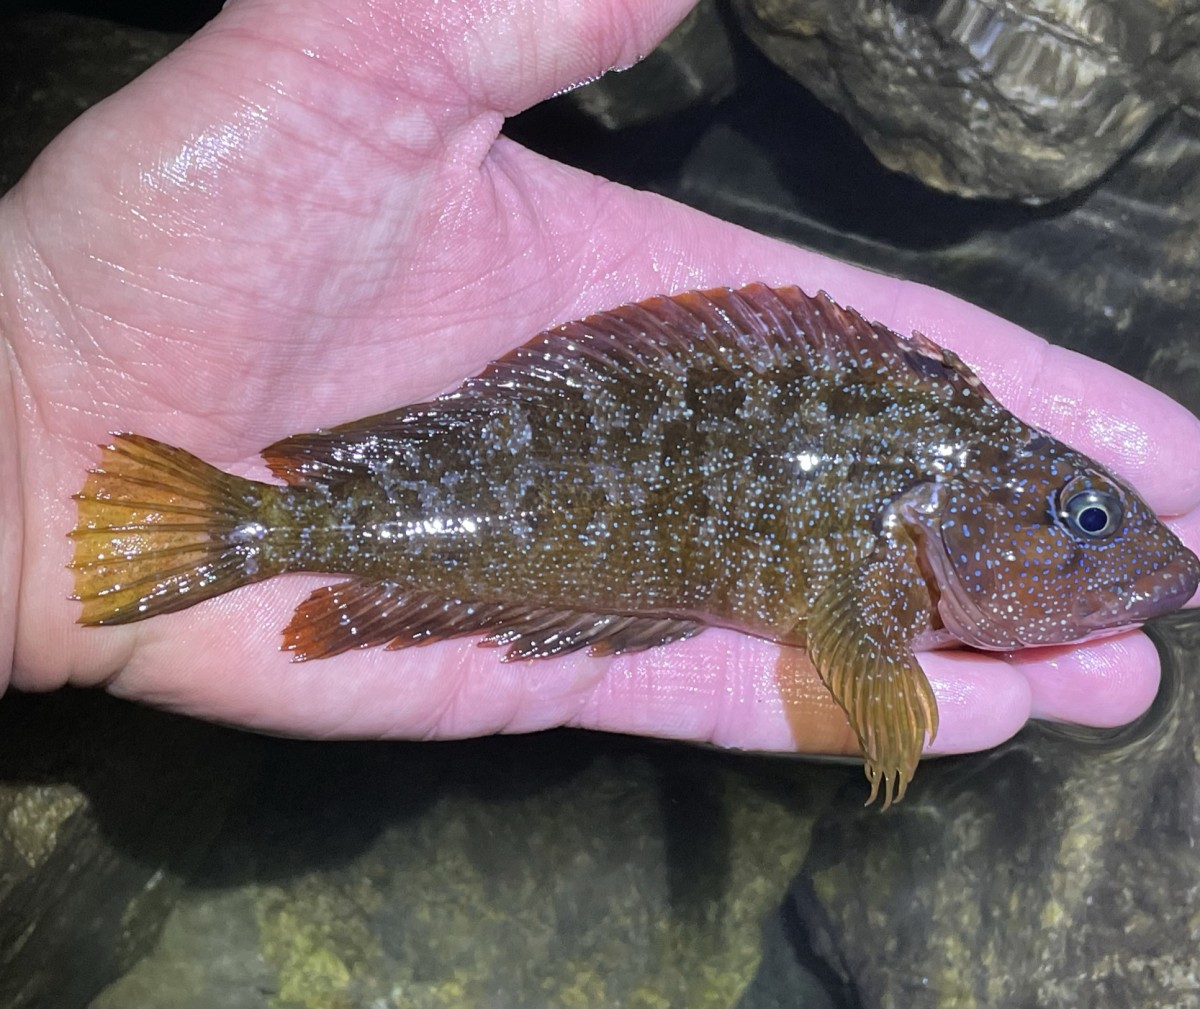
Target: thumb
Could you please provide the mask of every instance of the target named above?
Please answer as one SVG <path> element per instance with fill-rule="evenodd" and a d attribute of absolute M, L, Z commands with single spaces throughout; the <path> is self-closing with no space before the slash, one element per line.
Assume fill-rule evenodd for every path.
<path fill-rule="evenodd" d="M 490 0 L 455 0 L 444 4 L 406 0 L 360 0 L 332 5 L 298 4 L 293 0 L 244 0 L 217 17 L 212 27 L 293 45 L 312 58 L 340 70 L 374 76 L 394 94 L 431 103 L 512 115 L 554 94 L 613 70 L 628 67 L 646 55 L 685 15 L 696 0 Z"/>

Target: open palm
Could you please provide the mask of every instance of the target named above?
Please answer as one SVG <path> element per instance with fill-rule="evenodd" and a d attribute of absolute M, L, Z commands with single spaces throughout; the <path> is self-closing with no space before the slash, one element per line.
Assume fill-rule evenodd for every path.
<path fill-rule="evenodd" d="M 13 683 L 28 689 L 104 682 L 116 693 L 200 715 L 272 730 L 317 735 L 448 736 L 572 724 L 765 748 L 838 751 L 851 743 L 844 719 L 814 679 L 784 703 L 776 672 L 777 646 L 721 631 L 639 655 L 502 664 L 498 652 L 456 641 L 398 653 L 374 649 L 298 666 L 278 651 L 280 627 L 321 577 L 293 575 L 239 591 L 187 611 L 126 628 L 80 629 L 67 570 L 74 492 L 108 431 L 131 430 L 180 445 L 231 471 L 264 477 L 257 450 L 282 436 L 357 418 L 437 394 L 544 327 L 651 294 L 758 280 L 820 289 L 903 332 L 917 328 L 971 360 L 1007 406 L 1123 473 L 1195 548 L 1200 538 L 1200 423 L 1162 396 L 1103 366 L 1069 354 L 938 292 L 869 274 L 548 161 L 498 136 L 502 119 L 561 89 L 645 54 L 686 10 L 686 0 L 648 5 L 602 0 L 543 0 L 515 5 L 239 0 L 175 53 L 65 131 L 0 205 L 0 327 L 11 384 L 1 381 L 0 656 L 11 643 Z M 941 752 L 984 748 L 1010 735 L 1032 715 L 1093 724 L 1117 724 L 1143 711 L 1157 685 L 1157 656 L 1146 638 L 1134 633 L 1090 645 L 1004 657 L 945 652 L 923 658 L 942 710 Z"/>

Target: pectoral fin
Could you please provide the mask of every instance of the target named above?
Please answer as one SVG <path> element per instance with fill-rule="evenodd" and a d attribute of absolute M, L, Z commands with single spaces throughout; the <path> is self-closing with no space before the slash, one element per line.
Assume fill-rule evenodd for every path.
<path fill-rule="evenodd" d="M 872 787 L 868 804 L 875 799 L 883 782 L 884 808 L 902 797 L 918 762 L 927 735 L 931 742 L 937 732 L 937 707 L 931 688 L 913 653 L 912 643 L 917 634 L 928 627 L 932 603 L 919 568 L 915 545 L 902 528 L 885 533 L 876 552 L 859 566 L 835 576 L 823 590 L 809 614 L 806 630 L 811 661 L 847 715 L 866 757 L 865 771 Z"/>

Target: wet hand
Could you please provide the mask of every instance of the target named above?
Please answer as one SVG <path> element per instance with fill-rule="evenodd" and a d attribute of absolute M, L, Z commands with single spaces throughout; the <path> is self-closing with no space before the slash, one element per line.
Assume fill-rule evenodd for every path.
<path fill-rule="evenodd" d="M 834 751 L 852 746 L 844 718 L 811 674 L 781 693 L 777 646 L 719 630 L 641 655 L 502 664 L 499 653 L 456 641 L 398 653 L 375 649 L 297 666 L 277 649 L 293 607 L 329 578 L 297 576 L 274 580 L 145 624 L 109 629 L 78 628 L 68 572 L 74 493 L 108 431 L 133 430 L 184 446 L 239 474 L 264 476 L 257 450 L 278 438 L 431 397 L 544 327 L 652 294 L 759 280 L 821 290 L 902 332 L 918 329 L 964 356 L 1013 411 L 1119 471 L 1196 547 L 1200 541 L 1200 423 L 1159 394 L 1107 367 L 1061 350 L 942 293 L 868 273 L 553 163 L 498 136 L 504 116 L 649 51 L 687 5 L 568 2 L 518 5 L 517 15 L 477 2 L 425 8 L 377 2 L 279 4 L 241 0 L 159 65 L 67 129 L 0 205 L 0 426 L 8 440 L 1 458 L 0 655 L 12 648 L 12 682 L 25 689 L 103 683 L 122 696 L 272 731 L 326 736 L 456 736 L 568 724 L 766 749 Z M 942 716 L 935 751 L 970 751 L 994 745 L 1035 716 L 1095 725 L 1120 724 L 1143 711 L 1157 688 L 1158 656 L 1141 633 L 1080 646 L 1003 656 L 948 652 L 923 656 Z"/>

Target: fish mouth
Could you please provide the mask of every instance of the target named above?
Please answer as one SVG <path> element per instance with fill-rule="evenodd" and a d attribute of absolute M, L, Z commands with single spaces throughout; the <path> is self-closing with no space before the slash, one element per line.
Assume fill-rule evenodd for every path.
<path fill-rule="evenodd" d="M 1200 584 L 1200 559 L 1185 549 L 1184 556 L 1156 571 L 1146 575 L 1132 583 L 1119 583 L 1081 595 L 1076 605 L 1076 614 L 1084 625 L 1093 630 L 1121 627 L 1140 623 L 1175 611 L 1181 608 L 1195 595 Z"/>
<path fill-rule="evenodd" d="M 948 551 L 944 549 L 921 550 L 920 554 L 922 569 L 943 625 L 955 639 L 970 647 L 992 651 L 1087 640 L 1136 628 L 1148 620 L 1174 612 L 1188 603 L 1200 586 L 1200 558 L 1185 547 L 1163 566 L 1131 582 L 1119 581 L 1079 595 L 1071 602 L 1064 628 L 1042 628 L 1036 633 L 1024 633 L 1007 625 L 1002 616 L 990 612 L 967 592 L 952 563 Z"/>

